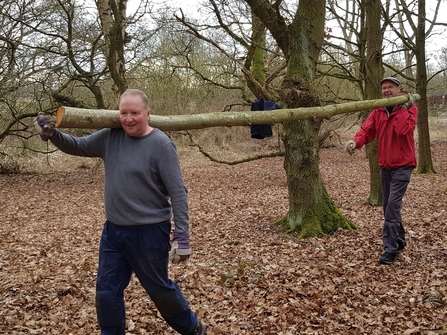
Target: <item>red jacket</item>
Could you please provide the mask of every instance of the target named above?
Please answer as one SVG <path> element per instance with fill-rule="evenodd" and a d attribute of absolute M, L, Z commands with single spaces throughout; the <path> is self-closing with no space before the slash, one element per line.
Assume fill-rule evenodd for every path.
<path fill-rule="evenodd" d="M 360 148 L 364 145 L 370 142 L 377 136 L 378 140 L 378 163 L 381 168 L 391 169 L 404 166 L 411 166 L 415 167 L 417 165 L 416 158 L 414 140 L 414 132 L 416 125 L 418 110 L 416 106 L 413 105 L 407 109 L 397 106 L 393 110 L 389 115 L 385 107 L 374 109 L 369 115 L 362 125 L 361 128 L 352 139 L 356 142 L 356 148 Z"/>

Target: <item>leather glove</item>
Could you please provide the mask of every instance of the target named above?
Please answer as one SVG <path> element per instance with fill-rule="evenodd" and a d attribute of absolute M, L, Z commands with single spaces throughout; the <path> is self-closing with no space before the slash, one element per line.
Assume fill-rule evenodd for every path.
<path fill-rule="evenodd" d="M 356 147 L 356 142 L 353 140 L 348 140 L 345 145 L 344 150 L 347 153 L 351 155 L 353 154 Z"/>
<path fill-rule="evenodd" d="M 174 232 L 173 241 L 171 244 L 171 249 L 169 253 L 169 261 L 172 261 L 174 263 L 181 263 L 179 262 L 186 263 L 190 256 L 191 252 L 190 239 L 190 235 L 187 233 L 178 233 Z"/>
<path fill-rule="evenodd" d="M 410 93 L 407 93 L 407 95 L 409 99 L 406 103 L 401 105 L 400 107 L 403 108 L 407 109 L 413 105 L 416 101 L 414 95 Z"/>

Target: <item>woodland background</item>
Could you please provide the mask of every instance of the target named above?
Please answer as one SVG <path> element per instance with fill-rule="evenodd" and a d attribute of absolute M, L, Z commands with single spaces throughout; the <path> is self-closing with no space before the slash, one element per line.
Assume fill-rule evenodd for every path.
<path fill-rule="evenodd" d="M 325 0 L 324 38 L 314 72 L 302 82 L 312 81 L 312 95 L 323 105 L 378 98 L 376 83 L 382 74 L 399 76 L 406 91 L 422 94 L 418 106 L 430 128 L 418 127 L 416 137 L 419 142 L 421 129 L 429 129 L 428 142 L 416 143 L 424 154 L 425 174 L 414 174 L 404 201 L 403 216 L 409 243 L 393 266 L 380 266 L 377 261 L 382 249 L 380 237 L 382 224 L 381 207 L 365 205 L 369 190 L 369 167 L 364 148 L 351 157 L 344 154 L 341 146 L 358 128 L 367 111 L 326 119 L 319 128 L 320 170 L 325 188 L 346 217 L 360 227 L 356 231 L 338 230 L 321 238 L 297 239 L 298 231 L 288 234 L 272 223 L 287 212 L 289 197 L 280 137 L 282 125 L 274 125 L 274 137 L 259 141 L 250 138 L 248 127 L 219 128 L 168 133 L 178 147 L 185 179 L 190 192 L 190 207 L 194 255 L 188 265 L 169 267 L 173 278 L 178 282 L 191 305 L 209 327 L 209 334 L 433 334 L 446 332 L 446 227 L 445 223 L 446 171 L 446 108 L 447 76 L 446 23 L 441 15 L 445 1 L 382 1 L 375 7 L 381 29 L 367 29 L 374 0 L 349 1 L 345 2 Z M 182 11 L 171 2 L 137 1 L 2 0 L 0 8 L 0 334 L 92 334 L 98 332 L 94 308 L 94 288 L 98 241 L 104 219 L 102 208 L 102 163 L 97 160 L 69 157 L 40 141 L 33 130 L 32 121 L 39 111 L 52 114 L 59 105 L 114 110 L 119 94 L 128 87 L 144 89 L 149 95 L 153 114 L 165 115 L 249 110 L 251 102 L 263 95 L 280 96 L 288 62 L 272 36 L 252 14 L 251 8 L 261 2 L 277 9 L 275 19 L 291 24 L 297 12 L 297 3 L 314 3 L 310 1 L 202 1 L 194 14 Z M 134 278 L 127 291 L 128 334 L 172 334 Z M 374 82 L 367 70 L 371 47 L 366 41 L 370 31 L 380 32 L 380 61 Z M 236 161 L 257 155 L 273 156 L 231 166 Z M 70 134 L 82 136 L 95 130 L 67 129 Z"/>
<path fill-rule="evenodd" d="M 341 144 L 350 135 L 349 130 L 339 138 L 334 136 L 321 151 L 321 169 L 328 192 L 346 216 L 360 227 L 356 231 L 339 230 L 323 237 L 299 240 L 296 234 L 286 234 L 272 223 L 287 210 L 287 187 L 282 157 L 267 158 L 233 166 L 213 162 L 203 156 L 194 146 L 178 145 L 184 178 L 189 192 L 193 254 L 188 265 L 170 265 L 170 275 L 179 285 L 193 308 L 208 326 L 209 334 L 447 334 L 447 287 L 445 277 L 447 269 L 447 231 L 445 206 L 447 199 L 447 119 L 431 119 L 433 158 L 437 174 L 413 174 L 403 205 L 402 216 L 409 243 L 392 266 L 379 265 L 378 258 L 383 249 L 381 240 L 382 208 L 363 203 L 368 195 L 368 162 L 363 149 L 350 156 L 344 153 Z M 55 151 L 50 155 L 28 154 L 21 157 L 22 173 L 0 175 L 1 218 L 0 233 L 0 333 L 12 335 L 27 334 L 98 334 L 94 304 L 94 293 L 98 245 L 104 217 L 102 204 L 103 170 L 97 160 L 76 158 Z M 134 277 L 126 290 L 127 334 L 175 334 L 166 325 Z M 277 151 L 277 139 L 251 140 L 248 127 L 219 129 L 218 134 L 225 133 L 228 147 L 215 145 L 211 133 L 207 149 L 215 158 L 232 161 L 251 155 Z"/>

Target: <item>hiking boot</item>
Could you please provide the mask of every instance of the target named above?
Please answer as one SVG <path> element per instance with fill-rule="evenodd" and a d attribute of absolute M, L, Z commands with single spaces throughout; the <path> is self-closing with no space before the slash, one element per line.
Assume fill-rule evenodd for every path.
<path fill-rule="evenodd" d="M 404 242 L 398 243 L 398 249 L 396 250 L 400 251 L 403 250 L 406 246 L 406 241 L 402 241 Z"/>
<path fill-rule="evenodd" d="M 206 326 L 202 323 L 199 320 L 195 329 L 188 335 L 206 335 Z"/>
<path fill-rule="evenodd" d="M 389 265 L 393 263 L 396 259 L 397 257 L 397 253 L 384 252 L 380 257 L 379 260 L 380 263 L 383 264 Z"/>

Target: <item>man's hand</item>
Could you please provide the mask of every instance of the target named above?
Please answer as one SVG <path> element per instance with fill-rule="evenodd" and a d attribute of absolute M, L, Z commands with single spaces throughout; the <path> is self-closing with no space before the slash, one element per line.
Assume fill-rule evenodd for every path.
<path fill-rule="evenodd" d="M 409 93 L 407 93 L 407 95 L 409 99 L 406 103 L 401 105 L 400 107 L 406 109 L 407 109 L 413 105 L 416 101 L 416 100 L 413 94 Z"/>
<path fill-rule="evenodd" d="M 354 140 L 350 140 L 345 144 L 344 151 L 347 153 L 351 155 L 353 154 L 356 147 L 356 142 Z"/>
<path fill-rule="evenodd" d="M 54 134 L 55 124 L 55 120 L 52 116 L 44 114 L 45 113 L 39 113 L 37 117 L 34 120 L 34 125 L 36 130 L 41 137 L 41 139 L 47 141 L 49 137 L 50 137 Z"/>
<path fill-rule="evenodd" d="M 169 260 L 173 262 L 173 263 L 177 263 L 181 262 L 186 263 L 189 258 L 191 253 L 190 240 L 190 235 L 187 233 L 178 233 L 174 232 L 174 236 L 173 241 L 171 244 L 171 249 L 169 253 Z"/>

